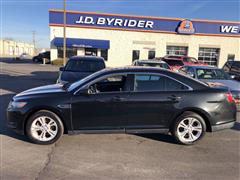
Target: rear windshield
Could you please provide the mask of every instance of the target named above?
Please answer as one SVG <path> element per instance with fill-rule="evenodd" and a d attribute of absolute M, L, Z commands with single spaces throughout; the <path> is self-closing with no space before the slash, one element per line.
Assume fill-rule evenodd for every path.
<path fill-rule="evenodd" d="M 166 59 L 163 60 L 169 65 L 172 66 L 183 66 L 184 65 L 182 61 L 178 60 Z"/>
<path fill-rule="evenodd" d="M 153 67 L 157 67 L 166 69 L 170 69 L 168 65 L 165 63 L 139 63 L 139 66 Z"/>
<path fill-rule="evenodd" d="M 69 60 L 65 68 L 65 71 L 84 72 L 95 72 L 105 68 L 104 62 L 99 60 Z"/>

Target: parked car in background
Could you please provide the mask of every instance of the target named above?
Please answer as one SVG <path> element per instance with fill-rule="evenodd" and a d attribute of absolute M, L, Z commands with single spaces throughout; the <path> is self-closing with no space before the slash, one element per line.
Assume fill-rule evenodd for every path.
<path fill-rule="evenodd" d="M 45 63 L 50 63 L 50 51 L 46 51 L 46 52 L 39 53 L 38 55 L 33 57 L 32 60 L 33 62 L 38 63 L 44 63 L 44 58 L 46 61 Z"/>
<path fill-rule="evenodd" d="M 61 83 L 63 84 L 68 83 L 72 83 L 76 81 L 80 80 L 89 75 L 93 73 L 103 69 L 106 67 L 104 59 L 102 57 L 92 56 L 74 56 L 69 59 L 65 67 L 60 67 L 59 77 L 58 78 L 57 83 Z"/>
<path fill-rule="evenodd" d="M 232 93 L 239 110 L 240 110 L 240 82 L 239 82 L 235 80 L 221 69 L 211 66 L 185 66 L 181 68 L 180 67 L 179 72 L 180 72 L 190 76 L 194 78 L 209 84 L 211 86 L 224 86 L 228 88 L 231 92 Z"/>
<path fill-rule="evenodd" d="M 203 63 L 202 63 L 195 58 L 187 56 L 183 56 L 171 55 L 167 55 L 165 56 L 160 60 L 164 61 L 169 64 L 174 71 L 178 71 L 180 67 L 184 66 L 185 65 L 198 65 L 196 66 L 203 65 L 203 66 L 208 65 Z"/>
<path fill-rule="evenodd" d="M 18 60 L 27 60 L 32 59 L 32 55 L 31 57 L 30 55 L 26 53 L 22 53 L 19 57 L 15 58 Z"/>
<path fill-rule="evenodd" d="M 223 88 L 212 88 L 201 82 L 183 75 L 159 68 L 141 67 L 123 67 L 125 68 L 105 69 L 95 73 L 72 84 L 63 85 L 61 84 L 50 85 L 31 89 L 14 96 L 7 109 L 8 119 L 8 126 L 14 129 L 16 132 L 27 135 L 32 142 L 40 144 L 51 144 L 55 142 L 62 136 L 63 132 L 68 132 L 69 134 L 86 133 L 127 133 L 131 134 L 144 133 L 166 133 L 171 132 L 172 136 L 180 143 L 185 144 L 192 144 L 203 138 L 206 131 L 215 131 L 232 127 L 236 120 L 236 107 L 230 92 Z M 85 63 L 87 61 L 79 60 Z M 73 62 L 77 62 L 74 58 Z"/>
<path fill-rule="evenodd" d="M 236 80 L 240 81 L 240 61 L 227 61 L 223 67 L 223 70 L 231 76 Z"/>
<path fill-rule="evenodd" d="M 171 70 L 170 66 L 165 62 L 164 61 L 151 59 L 152 60 L 136 60 L 131 64 L 134 66 L 138 66 L 153 67 L 157 67 L 166 69 Z"/>

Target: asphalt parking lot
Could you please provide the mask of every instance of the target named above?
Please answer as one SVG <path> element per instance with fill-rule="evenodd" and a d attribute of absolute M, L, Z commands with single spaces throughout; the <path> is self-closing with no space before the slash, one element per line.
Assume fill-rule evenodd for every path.
<path fill-rule="evenodd" d="M 31 144 L 25 137 L 17 135 L 6 128 L 6 115 L 5 111 L 9 101 L 13 95 L 29 88 L 48 84 L 55 83 L 58 73 L 58 67 L 46 65 L 33 64 L 29 62 L 23 62 L 7 60 L 0 60 L 0 150 L 1 154 L 0 158 L 0 179 L 21 179 L 25 180 L 32 179 L 96 179 L 100 180 L 113 179 L 182 179 L 214 179 L 218 180 L 223 179 L 240 179 L 240 114 L 238 114 L 238 121 L 232 129 L 207 134 L 204 139 L 194 146 L 185 146 L 176 144 L 170 136 L 157 134 L 141 135 L 110 134 L 102 135 L 83 135 L 71 136 L 65 135 L 55 145 L 45 146 Z"/>

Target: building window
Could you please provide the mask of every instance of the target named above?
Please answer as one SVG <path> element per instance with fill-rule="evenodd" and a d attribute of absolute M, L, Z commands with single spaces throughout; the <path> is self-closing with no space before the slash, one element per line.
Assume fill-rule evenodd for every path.
<path fill-rule="evenodd" d="M 209 65 L 217 66 L 218 64 L 219 57 L 220 53 L 220 49 L 218 48 L 199 48 L 198 59 L 200 61 Z"/>
<path fill-rule="evenodd" d="M 101 49 L 101 57 L 104 58 L 105 61 L 109 60 L 108 59 L 108 49 Z"/>
<path fill-rule="evenodd" d="M 140 50 L 133 50 L 132 53 L 132 61 L 139 59 L 140 55 Z"/>
<path fill-rule="evenodd" d="M 77 48 L 66 48 L 66 57 L 69 58 L 73 56 L 76 56 L 77 54 Z M 58 58 L 63 58 L 63 47 L 59 47 L 57 48 L 58 52 Z"/>
<path fill-rule="evenodd" d="M 155 51 L 152 51 L 152 50 L 148 52 L 148 59 L 154 59 L 155 57 Z"/>
<path fill-rule="evenodd" d="M 95 48 L 85 48 L 85 55 L 92 56 L 97 56 L 97 49 Z"/>
<path fill-rule="evenodd" d="M 235 54 L 228 54 L 228 56 L 227 61 L 232 60 L 232 61 L 235 60 Z"/>
<path fill-rule="evenodd" d="M 182 46 L 167 46 L 167 55 L 182 55 L 186 56 L 188 53 L 188 47 Z"/>

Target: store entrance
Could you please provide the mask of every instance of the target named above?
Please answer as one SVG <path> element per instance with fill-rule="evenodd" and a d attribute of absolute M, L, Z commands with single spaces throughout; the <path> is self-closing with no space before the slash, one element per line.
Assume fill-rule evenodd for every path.
<path fill-rule="evenodd" d="M 85 55 L 90 56 L 97 56 L 97 49 L 95 48 L 85 48 Z"/>

